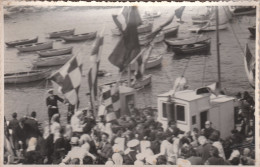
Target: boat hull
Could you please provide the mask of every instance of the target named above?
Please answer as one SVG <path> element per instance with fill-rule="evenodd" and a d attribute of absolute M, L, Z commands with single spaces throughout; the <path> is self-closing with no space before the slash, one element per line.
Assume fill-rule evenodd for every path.
<path fill-rule="evenodd" d="M 17 73 L 11 73 L 5 74 L 4 78 L 4 82 L 5 84 L 9 84 L 26 83 L 41 80 L 46 78 L 51 74 L 51 70 L 35 70 L 33 71 Z"/>
<path fill-rule="evenodd" d="M 149 43 L 150 41 L 148 37 L 146 36 L 142 36 L 140 37 L 139 38 L 139 44 L 141 45 L 145 45 Z M 159 43 L 163 41 L 164 39 L 164 35 L 165 34 L 161 33 L 159 34 L 154 38 L 153 42 L 155 43 Z"/>
<path fill-rule="evenodd" d="M 32 43 L 36 43 L 38 41 L 38 37 L 31 39 L 26 39 L 18 40 L 14 41 L 6 42 L 6 45 L 9 47 L 14 47 L 20 45 L 28 44 Z"/>
<path fill-rule="evenodd" d="M 194 44 L 198 43 L 202 43 L 207 41 L 211 38 L 205 36 L 199 37 L 201 36 L 193 36 L 195 37 L 185 38 L 181 38 L 173 40 L 170 40 L 166 39 L 165 42 L 168 47 L 169 48 L 180 47 L 184 45 Z"/>
<path fill-rule="evenodd" d="M 90 40 L 95 39 L 97 33 L 95 32 L 91 32 L 93 33 L 79 34 L 77 35 L 65 36 L 61 38 L 67 42 L 72 42 L 79 41 Z"/>
<path fill-rule="evenodd" d="M 142 78 L 143 79 L 137 81 L 133 86 L 133 88 L 138 89 L 142 88 L 151 84 L 152 80 L 152 75 L 150 74 L 145 76 Z"/>
<path fill-rule="evenodd" d="M 49 37 L 52 38 L 58 38 L 64 36 L 73 35 L 75 31 L 75 29 L 70 29 L 72 30 L 66 30 L 55 32 L 53 32 L 49 33 Z"/>
<path fill-rule="evenodd" d="M 164 34 L 164 37 L 167 38 L 176 37 L 178 32 L 179 26 L 175 27 L 171 27 L 163 30 Z"/>
<path fill-rule="evenodd" d="M 197 44 L 196 44 L 189 46 L 188 45 L 180 47 L 172 48 L 172 51 L 175 52 L 176 55 L 182 55 L 193 54 L 197 54 L 208 53 L 210 50 L 210 44 L 211 44 L 209 40 L 208 42 Z"/>
<path fill-rule="evenodd" d="M 148 60 L 145 65 L 145 69 L 150 69 L 158 67 L 161 65 L 163 57 L 161 54 L 160 56 L 156 57 L 152 57 L 148 58 Z M 131 64 L 130 67 L 131 71 L 133 71 L 137 69 L 137 67 L 136 69 L 137 63 L 133 63 L 135 64 Z"/>
<path fill-rule="evenodd" d="M 151 32 L 153 27 L 153 24 L 151 23 L 147 23 L 149 24 L 140 25 L 137 30 L 139 34 Z"/>
<path fill-rule="evenodd" d="M 196 27 L 189 29 L 191 32 L 195 33 L 200 32 L 215 31 L 216 29 L 216 25 L 211 25 L 213 26 L 203 27 Z M 228 24 L 226 23 L 224 24 L 219 25 L 218 29 L 220 30 L 224 30 L 228 28 Z"/>
<path fill-rule="evenodd" d="M 143 20 L 146 19 L 152 19 L 157 18 L 161 16 L 161 13 L 160 12 L 156 12 L 156 13 L 149 14 L 148 12 L 148 14 L 144 14 L 142 18 Z"/>
<path fill-rule="evenodd" d="M 47 42 L 43 43 L 37 43 L 22 45 L 16 46 L 17 49 L 21 52 L 28 52 L 42 50 L 47 49 L 51 49 L 53 46 L 53 42 Z"/>
<path fill-rule="evenodd" d="M 35 65 L 33 66 L 41 67 L 45 67 L 54 66 L 63 65 L 73 56 L 70 54 L 66 55 L 64 55 L 52 57 L 42 58 L 38 58 L 37 61 L 33 63 Z"/>
<path fill-rule="evenodd" d="M 72 47 L 68 48 L 58 49 L 53 49 L 41 51 L 36 52 L 38 53 L 40 57 L 45 57 L 56 56 L 61 55 L 68 54 L 72 53 Z"/>

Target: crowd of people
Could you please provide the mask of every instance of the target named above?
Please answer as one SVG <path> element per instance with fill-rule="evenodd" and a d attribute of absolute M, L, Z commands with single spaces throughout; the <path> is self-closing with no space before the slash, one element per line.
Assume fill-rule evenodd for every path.
<path fill-rule="evenodd" d="M 12 164 L 91 164 L 118 165 L 210 165 L 254 165 L 255 161 L 255 151 L 251 144 L 247 145 L 241 144 L 247 142 L 254 143 L 254 124 L 252 123 L 253 117 L 251 113 L 254 109 L 252 98 L 243 95 L 239 101 L 248 107 L 242 107 L 238 115 L 241 124 L 246 124 L 246 126 L 241 125 L 241 128 L 232 130 L 228 139 L 220 139 L 221 134 L 218 130 L 213 128 L 212 122 L 208 121 L 205 122 L 205 128 L 200 130 L 195 128 L 191 131 L 185 132 L 178 128 L 176 121 L 172 120 L 168 122 L 168 129 L 163 129 L 162 124 L 156 120 L 155 113 L 151 110 L 147 109 L 141 110 L 134 108 L 131 116 L 125 114 L 118 119 L 107 122 L 105 115 L 95 117 L 92 109 L 85 109 L 70 113 L 67 125 L 61 124 L 57 101 L 65 102 L 55 96 L 55 100 L 52 96 L 46 100 L 49 109 L 48 113 L 50 117 L 49 125 L 41 129 L 37 120 L 37 115 L 35 111 L 29 116 L 18 119 L 16 113 L 12 114 L 13 119 L 6 125 L 5 130 L 9 130 L 15 150 L 14 155 L 10 155 L 7 149 L 5 149 L 5 163 Z M 54 93 L 50 91 L 50 97 Z"/>

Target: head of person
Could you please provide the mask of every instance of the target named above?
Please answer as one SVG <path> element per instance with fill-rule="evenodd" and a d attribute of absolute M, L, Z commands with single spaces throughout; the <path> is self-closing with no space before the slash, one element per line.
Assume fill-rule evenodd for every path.
<path fill-rule="evenodd" d="M 31 117 L 36 118 L 36 114 L 37 115 L 35 111 L 32 111 L 31 116 Z"/>
<path fill-rule="evenodd" d="M 211 128 L 212 124 L 212 122 L 208 121 L 206 121 L 205 124 L 205 128 L 207 129 Z"/>
<path fill-rule="evenodd" d="M 83 164 L 93 164 L 94 161 L 93 161 L 92 157 L 88 156 L 85 156 L 83 159 Z"/>
<path fill-rule="evenodd" d="M 91 110 L 88 110 L 86 116 L 89 117 L 93 117 L 93 110 L 89 109 Z"/>
<path fill-rule="evenodd" d="M 102 133 L 101 137 L 101 141 L 106 143 L 108 140 L 109 135 L 106 133 Z"/>
<path fill-rule="evenodd" d="M 156 161 L 156 165 L 166 165 L 167 163 L 167 159 L 165 155 L 162 155 L 158 156 Z"/>
<path fill-rule="evenodd" d="M 54 94 L 54 90 L 52 89 L 50 89 L 46 92 L 48 92 L 49 96 L 53 96 Z"/>
<path fill-rule="evenodd" d="M 70 142 L 71 146 L 78 146 L 79 142 L 79 138 L 77 137 L 72 137 Z"/>
<path fill-rule="evenodd" d="M 202 145 L 206 144 L 207 142 L 207 140 L 205 136 L 200 136 L 198 139 L 199 144 Z"/>
<path fill-rule="evenodd" d="M 17 117 L 17 113 L 15 111 L 12 115 L 12 118 L 16 119 Z"/>
<path fill-rule="evenodd" d="M 244 91 L 243 96 L 245 98 L 249 97 L 250 96 L 248 92 L 246 91 Z"/>
<path fill-rule="evenodd" d="M 240 163 L 240 158 L 238 157 L 234 157 L 233 159 L 229 161 L 231 164 L 232 165 L 239 165 Z"/>
<path fill-rule="evenodd" d="M 176 122 L 177 121 L 172 120 L 168 122 L 168 126 L 173 129 L 177 127 Z"/>
<path fill-rule="evenodd" d="M 51 119 L 52 124 L 53 123 L 55 122 L 59 123 L 59 121 L 60 115 L 58 114 L 54 114 Z"/>
<path fill-rule="evenodd" d="M 133 109 L 134 107 L 134 101 L 130 100 L 128 103 L 128 107 L 129 109 Z"/>
<path fill-rule="evenodd" d="M 213 157 L 219 157 L 219 152 L 217 148 L 213 146 L 212 146 L 210 150 L 210 155 Z"/>

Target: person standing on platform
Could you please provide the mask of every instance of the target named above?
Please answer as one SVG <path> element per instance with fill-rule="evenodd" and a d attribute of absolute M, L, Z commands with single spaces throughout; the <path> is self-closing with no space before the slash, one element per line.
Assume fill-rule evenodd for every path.
<path fill-rule="evenodd" d="M 59 114 L 58 104 L 58 100 L 59 101 L 63 103 L 64 101 L 65 100 L 61 98 L 57 95 L 54 95 L 53 90 L 54 89 L 49 89 L 51 90 L 48 90 L 49 95 L 46 99 L 46 104 L 48 108 L 49 123 L 51 119 L 54 114 Z"/>

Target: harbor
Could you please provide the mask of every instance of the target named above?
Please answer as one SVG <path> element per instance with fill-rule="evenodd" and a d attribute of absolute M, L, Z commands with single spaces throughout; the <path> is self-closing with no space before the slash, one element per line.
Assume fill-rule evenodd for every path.
<path fill-rule="evenodd" d="M 203 28 L 209 22 L 199 27 L 192 21 L 200 19 L 191 17 L 210 13 L 209 19 L 216 28 L 216 19 L 210 20 L 215 14 L 215 7 L 202 6 L 198 7 L 186 6 L 185 8 L 161 6 L 152 8 L 154 12 L 148 15 L 149 7 L 141 6 L 137 9 L 150 28 L 140 27 L 135 31 L 140 35 L 138 39 L 143 51 L 146 47 L 152 48 L 148 52 L 149 59 L 146 63 L 145 74 L 142 81 L 134 78 L 134 72 L 129 79 L 130 72 L 138 67 L 135 63 L 131 67 L 125 68 L 121 74 L 119 68 L 113 65 L 110 58 L 118 41 L 122 40 L 122 34 L 111 16 L 120 12 L 122 8 L 83 9 L 59 7 L 59 10 L 49 10 L 31 11 L 8 13 L 4 21 L 4 28 L 5 42 L 14 41 L 6 43 L 4 64 L 5 80 L 8 81 L 8 76 L 21 74 L 22 78 L 27 71 L 34 70 L 31 76 L 43 69 L 43 74 L 38 75 L 43 78 L 37 81 L 20 84 L 17 78 L 5 83 L 4 101 L 5 119 L 12 120 L 12 113 L 16 112 L 19 119 L 25 116 L 30 116 L 33 110 L 37 113 L 37 119 L 43 130 L 50 122 L 50 117 L 46 103 L 46 98 L 50 95 L 48 90 L 53 89 L 55 94 L 65 99 L 65 95 L 60 92 L 58 86 L 50 80 L 64 64 L 79 54 L 82 59 L 82 75 L 80 87 L 78 93 L 79 109 L 87 112 L 91 109 L 97 122 L 102 122 L 98 116 L 103 115 L 97 110 L 101 106 L 92 103 L 89 86 L 89 72 L 93 63 L 90 59 L 93 54 L 93 48 L 103 36 L 102 50 L 98 52 L 100 58 L 98 83 L 99 87 L 122 80 L 121 88 L 129 86 L 129 81 L 136 82 L 133 86 L 120 92 L 121 116 L 129 115 L 127 107 L 128 103 L 133 102 L 135 107 L 143 114 L 146 112 L 162 124 L 160 128 L 167 132 L 169 121 L 175 121 L 175 125 L 183 132 L 193 132 L 194 128 L 201 130 L 205 128 L 204 123 L 210 121 L 214 128 L 219 131 L 223 140 L 231 135 L 232 129 L 240 128 L 234 116 L 239 113 L 239 99 L 245 100 L 249 96 L 255 98 L 254 81 L 255 76 L 254 69 L 255 49 L 254 28 L 256 24 L 256 15 L 251 12 L 243 14 L 232 14 L 235 10 L 226 6 L 218 8 L 218 16 L 221 23 L 225 18 L 225 27 L 218 29 L 217 39 L 215 30 Z M 59 109 L 59 123 L 62 127 L 66 127 L 68 123 L 68 103 L 58 103 Z M 184 104 L 190 107 L 190 111 L 184 115 L 175 113 L 176 117 L 166 112 L 173 110 L 171 106 L 176 104 Z M 176 80 L 181 79 L 180 76 L 186 78 L 184 92 L 177 92 Z M 167 23 L 171 33 L 168 33 L 167 27 L 159 29 L 161 33 L 154 37 L 154 43 L 149 38 L 163 23 Z M 180 155 L 174 155 L 175 160 L 168 160 L 166 164 L 177 164 L 177 158 L 185 158 Z M 239 151 L 248 148 L 252 154 L 254 147 L 250 144 L 245 146 L 239 146 Z M 221 91 L 215 95 L 212 86 L 218 89 L 219 84 L 213 85 L 221 80 Z M 148 158 L 140 162 L 152 164 Z M 223 115 L 221 110 L 230 111 L 228 115 Z M 173 20 L 168 24 L 167 22 L 175 12 Z M 14 44 L 17 39 L 29 39 L 16 42 L 18 46 Z M 218 63 L 218 53 L 220 57 L 220 73 Z M 51 69 L 52 75 L 47 76 L 45 71 L 49 72 Z M 176 14 L 176 9 L 181 10 L 181 15 Z M 96 164 L 104 164 L 104 158 Z M 229 153 L 231 155 L 235 149 L 230 148 Z M 219 111 L 219 115 L 210 114 Z M 213 93 L 217 98 L 211 98 Z M 158 157 L 160 153 L 156 154 L 153 149 L 154 154 Z M 207 110 L 208 114 L 201 114 Z M 151 156 L 152 161 L 157 158 Z M 48 160 L 47 164 L 54 163 Z M 219 49 L 217 46 L 217 41 L 219 41 Z M 197 104 L 192 108 L 193 102 Z M 129 147 L 127 142 L 124 147 Z M 194 112 L 198 112 L 195 118 Z M 135 122 L 141 121 L 136 118 Z M 245 58 L 248 54 L 250 58 Z M 123 164 L 133 164 L 129 162 Z M 238 96 L 239 92 L 243 95 Z M 232 157 L 226 156 L 225 159 Z M 201 165 L 206 163 L 206 158 L 204 162 Z"/>

